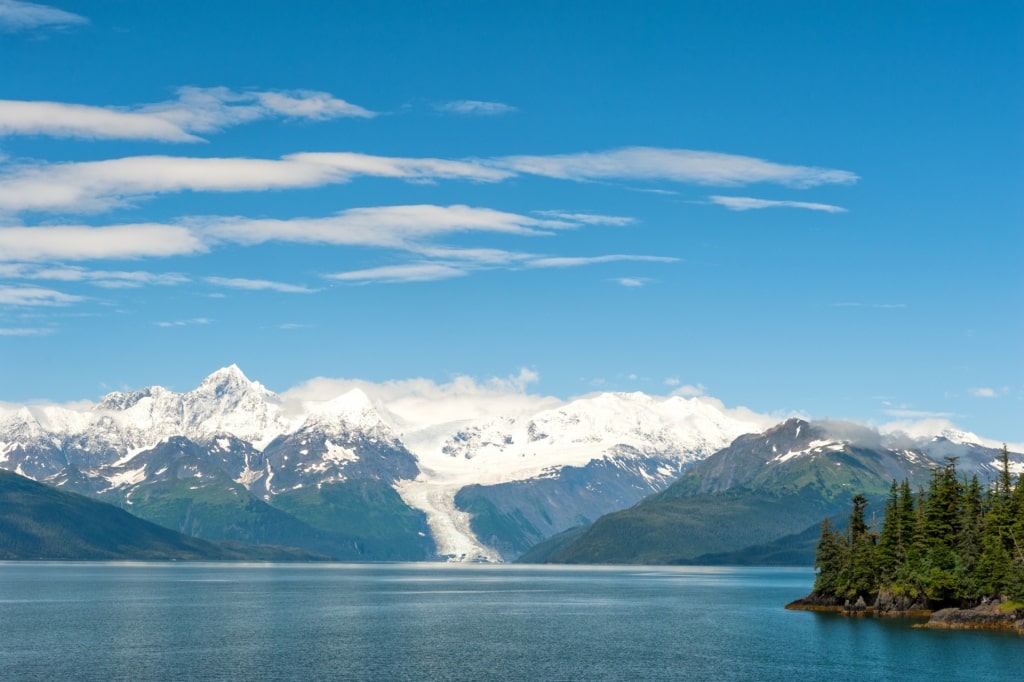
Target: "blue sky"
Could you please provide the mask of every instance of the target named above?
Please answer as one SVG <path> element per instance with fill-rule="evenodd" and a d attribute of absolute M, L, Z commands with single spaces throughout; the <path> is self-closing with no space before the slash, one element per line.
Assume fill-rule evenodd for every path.
<path fill-rule="evenodd" d="M 161 384 L 184 390 L 228 363 L 279 392 L 314 377 L 345 377 L 377 382 L 422 378 L 442 384 L 455 378 L 530 377 L 515 389 L 564 398 L 600 390 L 703 393 L 762 412 L 870 421 L 945 420 L 990 438 L 1024 442 L 1023 276 L 1024 6 L 1019 2 L 323 2 L 63 1 L 46 4 L 0 1 L 0 401 L 94 399 L 111 390 Z"/>

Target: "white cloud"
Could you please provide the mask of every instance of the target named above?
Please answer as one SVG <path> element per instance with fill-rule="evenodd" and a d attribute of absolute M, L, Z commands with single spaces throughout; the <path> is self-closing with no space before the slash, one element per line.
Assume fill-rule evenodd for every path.
<path fill-rule="evenodd" d="M 582 257 L 541 255 L 497 249 L 452 247 L 435 243 L 439 238 L 459 233 L 495 233 L 522 236 L 550 236 L 557 231 L 601 223 L 606 217 L 562 212 L 543 218 L 463 205 L 442 206 L 428 204 L 354 208 L 324 218 L 254 219 L 239 217 L 196 216 L 184 218 L 179 224 L 144 223 L 101 226 L 63 225 L 0 228 L 0 278 L 86 282 L 109 288 L 180 284 L 191 280 L 181 273 L 154 273 L 137 270 L 94 270 L 62 263 L 77 260 L 183 256 L 204 253 L 224 244 L 251 246 L 272 242 L 283 242 L 384 248 L 416 255 L 417 261 L 334 273 L 325 277 L 336 281 L 355 283 L 399 283 L 432 281 L 461 277 L 485 268 L 567 268 L 619 262 L 674 263 L 680 259 L 663 256 L 615 254 Z M 263 279 L 214 277 L 204 278 L 207 283 L 227 288 L 288 293 L 313 293 L 318 289 Z M 612 280 L 626 287 L 641 287 L 649 280 L 641 277 L 623 277 Z M 49 260 L 54 265 L 38 265 Z"/>
<path fill-rule="evenodd" d="M 373 282 L 384 283 L 399 283 L 433 281 L 464 276 L 469 273 L 462 269 L 448 265 L 436 263 L 415 263 L 389 266 L 344 272 L 328 275 L 329 279 L 352 282 L 367 283 Z"/>
<path fill-rule="evenodd" d="M 78 25 L 90 23 L 85 17 L 45 5 L 17 0 L 0 0 L 0 31 L 12 32 L 46 26 L 57 26 Z"/>
<path fill-rule="evenodd" d="M 666 384 L 672 386 L 677 386 L 670 395 L 688 398 L 700 397 L 705 396 L 706 388 L 702 385 L 684 385 L 680 386 L 677 378 L 666 379 Z"/>
<path fill-rule="evenodd" d="M 204 139 L 195 134 L 215 132 L 232 126 L 266 118 L 279 117 L 323 120 L 341 117 L 373 117 L 374 113 L 323 92 L 307 91 L 282 92 L 234 91 L 224 87 L 206 88 L 185 87 L 177 89 L 178 99 L 129 109 L 121 107 L 103 107 L 61 102 L 0 100 L 0 136 L 17 134 L 94 139 L 144 139 L 168 142 L 200 142 Z"/>
<path fill-rule="evenodd" d="M 60 306 L 83 301 L 83 297 L 68 294 L 54 290 L 36 287 L 20 287 L 0 286 L 0 305 L 17 306 Z"/>
<path fill-rule="evenodd" d="M 420 182 L 454 179 L 497 183 L 521 172 L 577 181 L 618 178 L 661 179 L 702 184 L 745 184 L 755 182 L 773 182 L 799 188 L 828 183 L 853 183 L 857 176 L 845 171 L 777 164 L 754 158 L 706 152 L 644 148 L 633 148 L 602 153 L 470 160 L 388 157 L 345 152 L 311 152 L 291 154 L 278 159 L 181 157 L 157 155 L 118 158 L 98 161 L 10 166 L 0 176 L 0 212 L 41 211 L 82 212 L 107 210 L 146 196 L 183 191 L 235 192 L 316 187 L 347 182 L 360 175 Z M 623 225 L 633 222 L 631 218 L 555 212 L 576 223 Z M 227 124 L 220 114 L 196 117 L 192 110 L 176 124 L 200 129 Z"/>
<path fill-rule="evenodd" d="M 408 433 L 429 427 L 456 422 L 502 416 L 514 416 L 525 415 L 564 404 L 560 399 L 528 393 L 527 388 L 539 380 L 537 373 L 524 368 L 514 375 L 487 379 L 482 381 L 466 376 L 456 376 L 445 384 L 422 378 L 376 383 L 352 379 L 314 378 L 282 393 L 283 402 L 297 412 L 308 409 L 311 403 L 326 402 L 352 389 L 361 389 L 374 401 L 386 406 L 385 413 L 392 417 L 400 430 Z"/>
<path fill-rule="evenodd" d="M 198 235 L 184 226 L 157 224 L 125 224 L 102 227 L 68 226 L 13 227 L 0 228 L 0 262 L 9 261 L 82 260 L 116 258 L 162 257 L 192 254 L 204 251 L 206 247 Z"/>
<path fill-rule="evenodd" d="M 578 181 L 597 180 L 665 180 L 703 185 L 732 186 L 766 182 L 797 188 L 805 188 L 827 184 L 853 184 L 859 177 L 850 171 L 804 166 L 780 164 L 752 157 L 705 151 L 643 147 L 631 147 L 604 152 L 541 156 L 510 156 L 492 161 L 496 166 L 513 170 L 517 172 Z"/>
<path fill-rule="evenodd" d="M 482 115 L 489 116 L 506 114 L 518 111 L 516 107 L 504 103 L 472 100 L 457 100 L 438 105 L 435 108 L 439 111 L 447 113 L 466 115 Z"/>
<path fill-rule="evenodd" d="M 1000 395 L 1006 395 L 1009 391 L 1009 387 L 1003 387 L 999 388 L 983 387 L 972 388 L 968 389 L 969 394 L 974 397 L 983 398 L 994 398 Z"/>
<path fill-rule="evenodd" d="M 293 91 L 235 91 L 225 87 L 202 88 L 191 86 L 185 86 L 177 89 L 178 99 L 144 106 L 136 109 L 141 113 L 154 115 L 172 122 L 189 131 L 202 133 L 215 132 L 228 127 L 277 116 L 322 120 L 344 117 L 373 118 L 375 113 L 324 92 L 303 90 Z"/>
<path fill-rule="evenodd" d="M 895 435 L 903 434 L 915 439 L 929 438 L 946 433 L 962 434 L 972 441 L 976 441 L 987 447 L 998 449 L 1003 446 L 1004 441 L 990 439 L 971 433 L 965 433 L 944 416 L 935 417 L 909 418 L 904 420 L 889 422 L 878 427 L 880 434 Z M 1010 443 L 1006 443 L 1011 452 L 1024 452 L 1024 443 Z"/>
<path fill-rule="evenodd" d="M 76 282 L 90 282 L 99 286 L 110 288 L 135 287 L 146 285 L 175 285 L 190 281 L 188 277 L 179 273 L 154 273 L 142 271 L 124 271 L 92 270 L 76 266 L 57 266 L 47 267 L 22 263 L 10 264 L 0 263 L 0 277 L 12 279 L 46 280 Z"/>
<path fill-rule="evenodd" d="M 203 326 L 212 323 L 212 319 L 200 317 L 185 320 L 169 321 L 161 321 L 154 324 L 159 327 L 167 328 L 191 326 Z"/>
<path fill-rule="evenodd" d="M 202 139 L 192 135 L 176 124 L 157 116 L 82 105 L 43 101 L 22 101 L 0 100 L 0 136 L 15 135 L 42 135 L 91 139 L 142 139 L 172 142 L 198 142 Z"/>
<path fill-rule="evenodd" d="M 480 265 L 503 266 L 517 263 L 538 257 L 534 254 L 487 248 L 457 248 L 441 246 L 414 246 L 409 249 L 421 256 L 458 263 L 462 266 L 470 264 Z"/>
<path fill-rule="evenodd" d="M 526 261 L 525 266 L 533 268 L 555 268 L 574 267 L 615 262 L 646 262 L 669 263 L 679 262 L 678 258 L 670 257 L 642 255 L 613 254 L 589 257 L 541 257 Z"/>
<path fill-rule="evenodd" d="M 923 419 L 930 420 L 945 420 L 957 416 L 953 413 L 938 411 L 919 410 L 903 408 L 897 409 L 889 409 L 883 410 L 883 413 L 889 416 L 919 420 Z"/>
<path fill-rule="evenodd" d="M 378 114 L 362 107 L 334 97 L 324 92 L 300 90 L 281 92 L 262 92 L 248 93 L 256 98 L 265 110 L 291 118 L 304 118 L 312 120 L 326 120 L 343 117 L 373 118 Z"/>
<path fill-rule="evenodd" d="M 0 336 L 13 336 L 17 337 L 28 336 L 43 336 L 51 334 L 54 332 L 54 328 L 6 328 L 0 327 Z"/>
<path fill-rule="evenodd" d="M 476 163 L 430 159 L 408 159 L 345 153 L 299 153 L 275 159 L 142 156 L 96 161 L 10 167 L 0 175 L 0 211 L 96 212 L 123 205 L 138 197 L 185 191 L 233 192 L 305 188 L 348 182 L 357 175 L 395 178 L 416 181 L 458 178 L 486 182 L 496 181 L 508 176 L 508 172 L 484 167 Z"/>
<path fill-rule="evenodd" d="M 441 235 L 464 232 L 490 232 L 523 235 L 547 234 L 550 230 L 574 227 L 570 222 L 542 220 L 518 214 L 461 205 L 441 206 L 425 204 L 415 205 L 354 208 L 326 218 L 277 220 L 227 219 L 212 219 L 203 228 L 203 233 L 214 239 L 243 244 L 255 244 L 272 241 L 372 246 L 417 250 L 419 242 Z"/>
<path fill-rule="evenodd" d="M 797 201 L 777 200 L 770 200 L 748 197 L 724 196 L 715 195 L 709 197 L 711 202 L 734 211 L 742 211 L 778 207 L 796 208 L 833 213 L 847 212 L 845 208 L 828 204 Z"/>
<path fill-rule="evenodd" d="M 588 225 L 601 225 L 624 226 L 630 225 L 636 222 L 634 218 L 622 216 L 612 216 L 595 214 L 545 210 L 543 211 L 535 211 L 536 214 L 548 217 L 561 219 Z"/>
<path fill-rule="evenodd" d="M 230 288 L 258 291 L 267 290 L 285 293 L 314 293 L 318 290 L 302 286 L 259 279 L 212 277 L 206 277 L 205 281 L 209 283 Z"/>

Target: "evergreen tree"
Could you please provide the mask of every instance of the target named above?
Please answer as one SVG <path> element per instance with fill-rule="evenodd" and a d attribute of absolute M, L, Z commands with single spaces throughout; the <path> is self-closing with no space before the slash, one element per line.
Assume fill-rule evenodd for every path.
<path fill-rule="evenodd" d="M 841 575 L 847 562 L 847 550 L 844 545 L 841 534 L 831 526 L 830 521 L 826 518 L 821 525 L 821 534 L 817 547 L 815 561 L 815 567 L 817 574 L 814 586 L 814 592 L 820 594 L 834 596 L 839 594 L 840 590 Z"/>
<path fill-rule="evenodd" d="M 851 599 L 858 596 L 868 597 L 877 591 L 875 576 L 876 568 L 874 553 L 876 538 L 869 530 L 863 514 L 869 502 L 863 494 L 858 494 L 853 497 L 853 506 L 847 530 L 849 554 L 845 579 L 845 596 Z"/>
<path fill-rule="evenodd" d="M 905 549 L 903 545 L 903 520 L 900 507 L 900 489 L 894 478 L 891 485 L 885 508 L 883 525 L 876 551 L 876 561 L 879 578 L 884 585 L 891 585 L 896 582 L 900 567 L 904 560 Z"/>
<path fill-rule="evenodd" d="M 960 528 L 956 548 L 956 576 L 958 585 L 957 590 L 960 595 L 969 600 L 976 600 L 984 596 L 979 585 L 976 573 L 982 550 L 984 526 L 984 504 L 982 488 L 976 476 L 972 476 L 971 480 L 963 485 L 963 498 L 961 510 Z"/>
<path fill-rule="evenodd" d="M 959 533 L 962 491 L 955 469 L 955 458 L 946 458 L 946 465 L 934 471 L 924 506 L 925 559 L 924 568 L 925 593 L 932 602 L 944 602 L 952 600 L 957 590 L 957 578 L 956 574 L 957 556 L 954 550 Z"/>
<path fill-rule="evenodd" d="M 1000 469 L 991 490 L 985 493 L 976 476 L 961 480 L 956 474 L 956 459 L 950 458 L 934 472 L 927 491 L 919 489 L 915 497 L 907 480 L 892 483 L 886 503 L 884 524 L 878 534 L 864 521 L 868 498 L 860 494 L 853 496 L 851 513 L 845 533 L 838 532 L 827 520 L 822 523 L 815 564 L 818 572 L 814 590 L 816 594 L 841 599 L 872 598 L 884 589 L 914 599 L 925 597 L 931 608 L 977 602 L 986 597 L 1008 596 L 1024 601 L 1024 475 L 1012 476 L 1007 449 L 1000 453 Z"/>

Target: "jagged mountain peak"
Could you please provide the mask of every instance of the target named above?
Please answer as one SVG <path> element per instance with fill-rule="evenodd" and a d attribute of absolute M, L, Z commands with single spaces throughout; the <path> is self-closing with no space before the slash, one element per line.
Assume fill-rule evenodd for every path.
<path fill-rule="evenodd" d="M 191 393 L 199 393 L 212 394 L 218 397 L 230 393 L 253 391 L 269 396 L 271 392 L 258 382 L 250 380 L 235 363 L 215 371 L 203 379 L 199 386 Z"/>

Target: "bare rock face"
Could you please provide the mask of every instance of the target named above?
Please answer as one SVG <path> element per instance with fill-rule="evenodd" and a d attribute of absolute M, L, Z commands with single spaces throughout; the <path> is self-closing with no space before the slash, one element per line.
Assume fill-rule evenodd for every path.
<path fill-rule="evenodd" d="M 899 595 L 891 591 L 883 590 L 878 595 L 873 605 L 874 609 L 881 614 L 888 614 L 897 615 L 907 613 L 928 611 L 929 609 L 926 599 L 922 596 L 915 599 L 905 595 Z"/>
<path fill-rule="evenodd" d="M 1024 608 L 1004 608 L 1003 602 L 997 599 L 988 602 L 971 609 L 962 609 L 950 608 L 937 611 L 932 615 L 928 622 L 920 626 L 933 629 L 968 629 L 991 630 L 1012 630 L 1024 636 Z"/>

